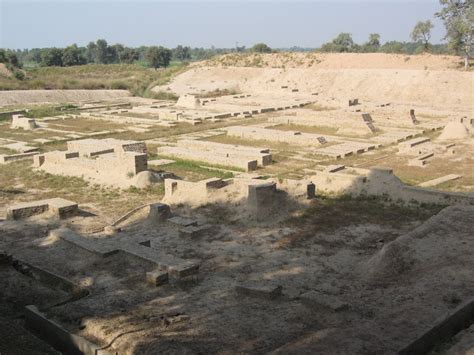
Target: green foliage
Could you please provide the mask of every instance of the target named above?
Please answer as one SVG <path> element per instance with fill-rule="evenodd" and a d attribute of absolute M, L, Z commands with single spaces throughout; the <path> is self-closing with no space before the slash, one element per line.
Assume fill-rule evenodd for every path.
<path fill-rule="evenodd" d="M 443 20 L 446 30 L 446 37 L 450 49 L 457 53 L 465 55 L 465 67 L 468 68 L 468 58 L 472 53 L 474 38 L 474 1 L 470 0 L 440 0 L 440 3 L 443 7 L 441 11 L 435 14 L 436 16 Z"/>
<path fill-rule="evenodd" d="M 250 50 L 251 52 L 260 53 L 271 53 L 272 51 L 272 50 L 267 44 L 263 43 L 256 43 Z"/>
<path fill-rule="evenodd" d="M 50 48 L 43 50 L 41 53 L 41 65 L 44 66 L 63 66 L 63 52 L 61 49 L 57 48 Z"/>
<path fill-rule="evenodd" d="M 62 57 L 62 64 L 65 66 L 81 65 L 86 63 L 86 59 L 83 56 L 80 49 L 78 48 L 76 44 L 67 47 L 63 50 Z"/>
<path fill-rule="evenodd" d="M 103 39 L 99 39 L 96 43 L 96 56 L 95 61 L 100 64 L 107 64 L 108 62 L 108 46 L 107 41 Z"/>
<path fill-rule="evenodd" d="M 155 69 L 162 67 L 167 67 L 171 60 L 172 54 L 171 50 L 165 48 L 161 46 L 157 47 L 158 46 L 152 46 L 154 47 L 149 47 L 146 53 L 146 58 L 149 66 Z"/>
<path fill-rule="evenodd" d="M 21 63 L 19 61 L 18 57 L 14 51 L 8 50 L 0 49 L 0 63 L 3 63 L 13 68 L 19 68 L 21 67 Z M 9 69 L 12 70 L 13 72 L 13 69 Z"/>
<path fill-rule="evenodd" d="M 24 115 L 31 118 L 40 118 L 60 115 L 65 113 L 66 110 L 68 114 L 69 113 L 73 113 L 78 112 L 76 106 L 69 104 L 65 105 L 59 106 L 54 106 L 44 105 L 36 106 L 28 110 Z"/>
<path fill-rule="evenodd" d="M 23 71 L 19 70 L 14 70 L 13 72 L 13 76 L 18 80 L 23 80 L 25 79 L 25 75 Z"/>
<path fill-rule="evenodd" d="M 179 45 L 173 50 L 173 57 L 178 60 L 182 61 L 186 61 L 191 59 L 191 51 L 190 47 Z"/>
<path fill-rule="evenodd" d="M 139 58 L 139 53 L 135 49 L 125 47 L 119 54 L 119 59 L 120 63 L 131 64 L 138 60 Z"/>
<path fill-rule="evenodd" d="M 0 90 L 41 89 L 47 88 L 52 89 L 129 89 L 133 95 L 140 96 L 147 95 L 149 89 L 154 86 L 166 84 L 176 74 L 182 71 L 185 66 L 181 65 L 177 65 L 155 71 L 145 67 L 135 64 L 110 64 L 106 65 L 98 64 L 90 64 L 88 65 L 66 67 L 47 67 L 29 68 L 25 69 L 26 75 L 25 79 L 21 81 L 15 80 L 6 77 L 0 76 Z"/>
<path fill-rule="evenodd" d="M 160 92 L 152 92 L 148 95 L 147 96 L 154 99 L 158 100 L 162 100 L 177 101 L 179 98 L 176 94 L 168 92 L 162 91 L 158 91 Z"/>
<path fill-rule="evenodd" d="M 339 35 L 330 42 L 322 45 L 321 50 L 323 52 L 334 52 L 339 53 L 346 52 L 350 52 L 354 51 L 354 42 L 350 33 L 340 33 Z"/>
<path fill-rule="evenodd" d="M 414 42 L 420 41 L 424 43 L 424 49 L 428 51 L 429 45 L 429 41 L 431 37 L 431 30 L 433 27 L 433 25 L 430 20 L 426 20 L 428 21 L 419 21 L 415 26 L 411 34 L 411 37 Z"/>
<path fill-rule="evenodd" d="M 363 44 L 360 48 L 360 52 L 368 53 L 377 52 L 378 52 L 381 46 L 380 39 L 380 34 L 376 33 L 369 34 L 369 38 L 367 42 Z"/>
<path fill-rule="evenodd" d="M 234 177 L 234 175 L 232 172 L 228 172 L 212 169 L 212 167 L 227 169 L 229 169 L 228 167 L 224 167 L 217 165 L 212 165 L 202 162 L 169 158 L 175 160 L 175 162 L 167 165 L 163 168 L 168 172 L 171 172 L 178 176 L 185 176 L 191 180 L 197 181 L 212 177 L 218 177 L 216 178 L 226 179 Z M 241 171 L 243 170 L 236 168 L 232 170 L 237 170 Z M 211 168 L 206 168 L 207 165 Z"/>

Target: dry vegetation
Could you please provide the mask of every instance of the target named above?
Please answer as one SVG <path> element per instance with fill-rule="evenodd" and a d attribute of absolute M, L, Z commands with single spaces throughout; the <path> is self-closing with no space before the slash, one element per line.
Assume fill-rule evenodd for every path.
<path fill-rule="evenodd" d="M 7 165 L 0 165 L 0 181 L 4 182 L 1 187 L 0 192 L 0 205 L 5 206 L 9 205 L 14 201 L 31 201 L 57 197 L 60 197 L 81 203 L 90 205 L 93 200 L 94 212 L 106 215 L 112 220 L 114 216 L 117 217 L 136 206 L 149 202 L 157 201 L 161 199 L 164 193 L 163 185 L 159 184 L 152 188 L 143 190 L 134 189 L 124 190 L 103 187 L 98 185 L 91 184 L 81 178 L 75 177 L 69 177 L 33 171 L 31 168 L 31 163 L 27 161 L 20 161 L 11 163 Z"/>
<path fill-rule="evenodd" d="M 101 89 L 118 89 L 129 90 L 133 95 L 142 96 L 154 97 L 155 94 L 150 92 L 150 88 L 168 83 L 171 77 L 183 71 L 186 67 L 182 65 L 156 70 L 147 68 L 137 65 L 113 64 L 102 65 L 98 64 L 68 67 L 43 67 L 28 69 L 24 80 L 18 80 L 13 78 L 0 75 L 0 90 L 44 89 L 86 89 L 90 90 Z M 162 95 L 156 93 L 156 98 L 160 98 Z"/>

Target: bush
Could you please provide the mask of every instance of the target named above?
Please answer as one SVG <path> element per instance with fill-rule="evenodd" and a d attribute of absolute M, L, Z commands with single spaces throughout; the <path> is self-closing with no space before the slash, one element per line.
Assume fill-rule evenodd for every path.
<path fill-rule="evenodd" d="M 13 70 L 13 75 L 16 79 L 20 80 L 24 80 L 25 78 L 25 74 L 20 70 L 15 70 L 14 72 Z"/>
<path fill-rule="evenodd" d="M 127 90 L 129 89 L 129 85 L 126 82 L 122 81 L 115 81 L 111 83 L 110 88 L 116 90 Z"/>
<path fill-rule="evenodd" d="M 272 51 L 272 50 L 267 44 L 263 43 L 257 43 L 251 49 L 250 48 L 251 52 L 260 53 L 271 53 Z"/>
<path fill-rule="evenodd" d="M 177 101 L 179 97 L 173 93 L 169 93 L 164 91 L 161 91 L 157 92 L 153 92 L 149 94 L 150 97 L 154 99 L 160 100 L 164 100 Z"/>

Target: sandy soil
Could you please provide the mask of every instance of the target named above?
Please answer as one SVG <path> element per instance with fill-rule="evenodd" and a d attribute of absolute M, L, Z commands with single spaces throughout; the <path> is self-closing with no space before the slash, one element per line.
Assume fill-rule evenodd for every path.
<path fill-rule="evenodd" d="M 301 96 L 306 93 L 305 98 L 310 98 L 322 103 L 334 101 L 343 102 L 353 98 L 374 103 L 400 103 L 416 105 L 426 105 L 443 110 L 463 108 L 472 110 L 472 99 L 474 76 L 474 72 L 440 70 L 377 68 L 347 68 L 341 69 L 313 67 L 309 68 L 273 68 L 201 66 L 193 68 L 176 77 L 169 85 L 155 87 L 153 91 L 171 91 L 180 95 L 188 93 L 200 94 L 225 89 L 236 92 L 246 92 L 260 94 L 272 94 L 280 97 Z M 296 88 L 300 93 L 291 92 Z"/>
<path fill-rule="evenodd" d="M 0 64 L 0 76 L 11 77 L 12 75 L 12 73 L 6 68 L 5 64 L 1 63 Z"/>
<path fill-rule="evenodd" d="M 48 314 L 69 329 L 103 345 L 110 343 L 123 354 L 146 353 L 293 353 L 392 353 L 401 348 L 427 329 L 440 316 L 471 296 L 474 289 L 472 284 L 474 207 L 450 207 L 425 222 L 413 221 L 391 225 L 349 220 L 334 230 L 321 230 L 309 219 L 295 227 L 268 222 L 250 227 L 242 220 L 223 226 L 225 208 L 218 211 L 209 207 L 194 211 L 192 217 L 216 224 L 213 233 L 191 242 L 178 236 L 175 227 L 138 219 L 117 235 L 128 239 L 148 235 L 152 246 L 182 258 L 203 260 L 200 277 L 192 281 L 155 288 L 146 286 L 142 274 L 152 266 L 121 253 L 104 259 L 34 231 L 46 231 L 47 222 L 38 218 L 21 226 L 4 222 L 1 227 L 7 238 L 3 239 L 1 246 L 37 265 L 56 272 L 88 288 L 93 294 L 78 301 L 49 309 Z M 272 301 L 238 295 L 234 288 L 237 284 L 249 282 L 260 286 L 282 285 L 284 296 Z M 282 247 L 280 241 L 296 233 L 307 233 L 295 245 Z M 311 291 L 323 304 L 305 303 L 304 293 Z M 330 308 L 339 302 L 344 306 L 336 311 Z"/>
<path fill-rule="evenodd" d="M 303 68 L 310 67 L 320 69 L 380 69 L 425 70 L 456 70 L 462 68 L 462 58 L 455 56 L 425 54 L 421 55 L 390 54 L 378 53 L 275 53 L 273 54 L 230 54 L 214 58 L 197 65 L 212 66 L 244 66 L 265 67 L 270 68 L 274 67 L 285 68 Z"/>

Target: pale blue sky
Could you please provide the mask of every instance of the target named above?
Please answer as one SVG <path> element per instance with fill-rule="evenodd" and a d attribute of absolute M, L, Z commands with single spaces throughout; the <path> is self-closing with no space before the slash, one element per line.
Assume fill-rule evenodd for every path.
<path fill-rule="evenodd" d="M 174 47 L 179 44 L 195 47 L 234 47 L 237 42 L 248 47 L 257 42 L 265 42 L 275 48 L 296 46 L 307 47 L 316 47 L 333 38 L 340 32 L 351 32 L 356 43 L 365 41 L 369 33 L 377 32 L 381 34 L 383 42 L 390 40 L 408 41 L 411 30 L 418 20 L 431 19 L 435 25 L 432 38 L 432 43 L 440 43 L 444 34 L 443 25 L 432 15 L 440 9 L 439 0 L 419 0 L 415 1 L 385 0 L 359 1 L 354 0 L 318 1 L 282 1 L 225 0 L 217 1 L 168 1 L 146 0 L 137 1 L 111 0 L 82 1 L 72 0 L 52 1 L 40 0 L 0 0 L 0 47 L 12 48 L 61 47 L 74 43 L 85 46 L 89 41 L 104 38 L 110 43 L 120 43 L 131 46 L 148 45 L 159 45 Z"/>

